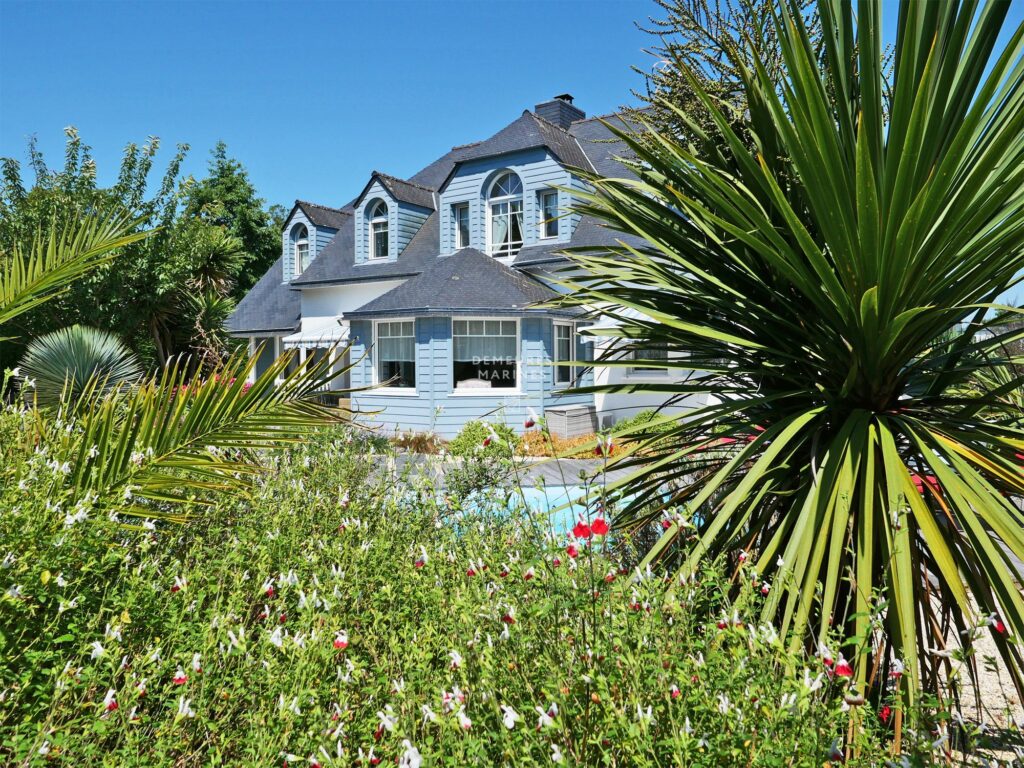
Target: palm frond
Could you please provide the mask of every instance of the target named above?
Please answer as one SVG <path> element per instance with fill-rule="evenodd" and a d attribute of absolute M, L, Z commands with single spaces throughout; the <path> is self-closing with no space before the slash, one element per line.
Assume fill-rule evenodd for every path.
<path fill-rule="evenodd" d="M 151 232 L 133 232 L 135 222 L 126 214 L 119 211 L 97 212 L 87 213 L 80 219 L 61 227 L 54 227 L 44 236 L 37 237 L 27 249 L 16 245 L 10 253 L 0 254 L 0 328 L 16 317 L 66 291 L 69 284 L 77 278 L 114 258 L 118 248 L 149 236 Z"/>
<path fill-rule="evenodd" d="M 783 51 L 782 77 L 771 75 L 753 47 L 731 62 L 742 77 L 748 111 L 743 137 L 694 75 L 690 85 L 716 126 L 718 145 L 702 146 L 700 132 L 686 147 L 640 123 L 637 135 L 609 126 L 629 148 L 636 179 L 589 178 L 577 210 L 628 236 L 618 248 L 575 250 L 562 303 L 583 308 L 628 345 L 658 344 L 696 374 L 679 383 L 629 384 L 629 389 L 702 404 L 653 434 L 636 435 L 644 448 L 620 459 L 635 475 L 616 484 L 640 491 L 615 523 L 624 528 L 644 525 L 672 508 L 698 523 L 693 543 L 674 522 L 647 556 L 691 571 L 706 558 L 725 558 L 738 567 L 738 553 L 749 552 L 754 571 L 775 585 L 758 610 L 762 618 L 812 644 L 837 630 L 857 653 L 856 680 L 882 697 L 887 664 L 907 662 L 900 694 L 910 703 L 922 686 L 938 687 L 944 656 L 931 650 L 972 646 L 977 628 L 991 632 L 1017 686 L 1024 691 L 1022 655 L 999 628 L 1024 637 L 1024 610 L 1014 558 L 1024 559 L 1024 436 L 1019 419 L 1008 418 L 1007 394 L 1024 390 L 1021 368 L 1005 368 L 998 383 L 980 391 L 973 383 L 1006 355 L 1000 350 L 1020 332 L 998 328 L 995 312 L 1021 313 L 994 301 L 1019 281 L 1024 252 L 1024 25 L 1014 30 L 1004 51 L 994 47 L 1006 14 L 1006 3 L 902 3 L 891 87 L 882 58 L 881 7 L 877 0 L 819 2 L 825 50 L 816 49 L 802 24 L 800 2 L 784 0 L 776 5 L 773 30 Z"/>

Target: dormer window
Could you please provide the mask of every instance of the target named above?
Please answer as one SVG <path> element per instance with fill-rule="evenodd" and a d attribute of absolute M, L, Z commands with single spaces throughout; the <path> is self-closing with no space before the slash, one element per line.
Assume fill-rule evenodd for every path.
<path fill-rule="evenodd" d="M 369 223 L 370 257 L 377 259 L 387 258 L 389 254 L 389 221 L 387 204 L 382 200 L 377 200 L 369 206 L 368 219 Z"/>
<path fill-rule="evenodd" d="M 542 190 L 538 195 L 540 219 L 539 236 L 542 239 L 558 237 L 558 193 L 554 190 Z"/>
<path fill-rule="evenodd" d="M 504 172 L 496 178 L 489 189 L 488 198 L 489 218 L 488 222 L 489 234 L 488 238 L 490 254 L 496 257 L 513 257 L 523 245 L 523 190 L 522 183 L 518 176 L 511 172 Z"/>
<path fill-rule="evenodd" d="M 296 276 L 300 275 L 310 265 L 310 256 L 308 230 L 306 226 L 302 224 L 297 224 L 292 231 L 292 238 L 294 246 L 294 271 Z"/>

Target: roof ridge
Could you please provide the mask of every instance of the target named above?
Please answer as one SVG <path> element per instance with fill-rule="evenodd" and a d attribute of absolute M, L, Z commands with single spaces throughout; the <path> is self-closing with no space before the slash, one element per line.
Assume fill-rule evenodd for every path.
<path fill-rule="evenodd" d="M 395 181 L 433 193 L 435 189 L 389 174 L 376 170 L 371 174 Z"/>
<path fill-rule="evenodd" d="M 478 140 L 459 145 L 455 145 L 451 147 L 450 151 L 453 151 L 470 148 L 482 144 L 484 140 Z"/>
<path fill-rule="evenodd" d="M 336 208 L 309 201 L 299 199 L 295 199 L 297 204 L 306 205 L 347 215 L 352 213 L 341 208 Z"/>

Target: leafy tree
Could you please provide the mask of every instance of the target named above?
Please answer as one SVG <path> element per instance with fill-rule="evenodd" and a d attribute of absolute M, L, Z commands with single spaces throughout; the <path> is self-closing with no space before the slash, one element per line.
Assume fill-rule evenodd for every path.
<path fill-rule="evenodd" d="M 279 251 L 275 227 L 238 162 L 226 158 L 223 145 L 219 145 L 210 166 L 211 178 L 198 181 L 180 176 L 180 167 L 189 147 L 181 144 L 153 186 L 151 182 L 160 140 L 152 138 L 142 145 L 127 145 L 116 182 L 109 188 L 97 187 L 95 162 L 75 129 L 69 127 L 63 168 L 51 170 L 32 140 L 29 144 L 29 167 L 35 176 L 31 186 L 25 182 L 19 162 L 7 157 L 0 162 L 0 249 L 31 241 L 36 234 L 77 221 L 89 211 L 117 205 L 137 213 L 136 230 L 155 229 L 153 236 L 124 246 L 115 267 L 92 271 L 70 286 L 55 301 L 19 318 L 18 330 L 23 339 L 79 323 L 120 335 L 144 360 L 161 365 L 180 352 L 194 353 L 193 364 L 210 364 L 230 353 L 231 340 L 210 328 L 211 314 L 198 315 L 198 307 L 215 299 L 220 317 L 227 317 L 242 286 L 250 285 L 264 272 L 270 240 Z M 13 365 L 24 351 L 20 342 L 0 346 L 0 364 Z"/>
<path fill-rule="evenodd" d="M 989 311 L 995 299 L 1017 283 L 1024 252 L 1024 24 L 1013 31 L 1004 53 L 994 47 L 1007 12 L 1006 3 L 901 3 L 891 88 L 882 48 L 880 0 L 821 0 L 821 50 L 805 25 L 799 0 L 786 0 L 770 19 L 781 53 L 782 78 L 773 77 L 756 44 L 724 51 L 737 75 L 747 113 L 742 127 L 690 67 L 680 69 L 703 112 L 666 102 L 691 140 L 684 144 L 665 130 L 621 137 L 635 154 L 639 180 L 588 178 L 594 189 L 580 209 L 647 245 L 574 255 L 587 274 L 569 278 L 567 301 L 617 322 L 624 349 L 638 349 L 640 361 L 603 360 L 604 364 L 666 366 L 641 352 L 653 344 L 670 349 L 669 367 L 700 372 L 684 382 L 599 388 L 704 398 L 706 404 L 680 418 L 658 417 L 669 429 L 638 437 L 639 450 L 622 461 L 638 470 L 628 482 L 638 499 L 615 523 L 624 529 L 652 522 L 642 504 L 672 488 L 664 507 L 683 510 L 697 532 L 673 521 L 647 559 L 667 558 L 689 575 L 707 558 L 721 558 L 770 585 L 760 618 L 815 645 L 833 628 L 845 634 L 859 691 L 887 697 L 890 681 L 909 705 L 923 686 L 937 691 L 949 668 L 949 653 L 965 653 L 971 673 L 976 634 L 990 633 L 1019 690 L 1024 688 L 1024 656 L 1011 638 L 1024 636 L 1024 607 L 1012 558 L 1024 558 L 1024 475 L 1019 464 L 1024 438 L 1012 408 L 992 390 L 964 397 L 974 376 L 1006 361 L 1005 346 L 1023 335 Z M 999 388 L 1024 388 L 1017 368 Z M 704 114 L 714 122 L 713 134 L 701 128 Z"/>
<path fill-rule="evenodd" d="M 236 284 L 232 293 L 235 298 L 241 298 L 279 257 L 281 248 L 280 231 L 283 213 L 280 209 L 266 209 L 264 200 L 258 197 L 246 171 L 238 161 L 228 157 L 226 144 L 219 141 L 212 151 L 206 178 L 188 185 L 183 213 L 187 217 L 204 216 L 209 222 L 223 227 L 232 235 L 240 240 L 242 258 L 236 273 Z"/>

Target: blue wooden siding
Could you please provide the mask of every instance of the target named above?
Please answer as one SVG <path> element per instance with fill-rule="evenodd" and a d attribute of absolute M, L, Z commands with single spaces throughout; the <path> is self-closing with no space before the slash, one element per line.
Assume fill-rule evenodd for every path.
<path fill-rule="evenodd" d="M 570 180 L 567 186 L 574 190 L 587 191 L 591 191 L 591 187 L 580 178 L 574 175 L 570 175 Z M 582 200 L 574 195 L 567 195 L 563 191 L 559 201 L 563 210 L 567 210 L 576 203 L 582 202 Z M 574 232 L 581 218 L 580 214 L 574 211 L 566 218 L 566 222 L 569 228 L 569 236 Z M 562 196 L 565 195 L 566 199 L 563 206 Z"/>
<path fill-rule="evenodd" d="M 397 431 L 433 431 L 445 438 L 453 438 L 468 421 L 478 419 L 505 423 L 520 433 L 531 409 L 542 415 L 546 405 L 594 402 L 592 395 L 571 394 L 558 396 L 553 394 L 553 371 L 551 367 L 553 344 L 552 320 L 544 317 L 520 317 L 520 362 L 518 392 L 508 394 L 466 395 L 453 391 L 452 368 L 452 319 L 448 317 L 421 317 L 416 320 L 416 396 L 390 395 L 377 391 L 353 393 L 354 404 L 363 414 L 358 419 L 367 425 L 380 426 L 385 433 Z M 352 321 L 353 359 L 359 358 L 372 343 L 373 322 L 364 320 Z M 355 366 L 351 380 L 354 387 L 370 385 L 373 379 L 372 352 Z"/>
<path fill-rule="evenodd" d="M 294 213 L 287 223 L 282 233 L 282 252 L 284 256 L 283 271 L 283 282 L 289 282 L 299 276 L 296 266 L 295 245 L 293 233 L 297 225 L 301 224 L 306 226 L 308 233 L 308 239 L 313 259 L 317 256 L 336 234 L 337 230 L 329 227 L 315 227 L 299 207 Z"/>
<path fill-rule="evenodd" d="M 488 248 L 486 218 L 487 214 L 486 197 L 491 183 L 500 171 L 510 170 L 518 174 L 524 186 L 524 245 L 536 244 L 539 239 L 539 223 L 541 219 L 538 196 L 538 191 L 569 185 L 572 177 L 545 149 L 534 149 L 494 158 L 485 158 L 469 162 L 459 168 L 442 191 L 440 197 L 441 254 L 451 254 L 455 248 L 455 227 L 452 211 L 454 205 L 465 203 L 470 204 L 470 246 L 486 253 Z M 552 242 L 568 242 L 573 226 L 571 219 L 559 220 L 559 236 Z M 568 193 L 559 191 L 559 209 L 567 209 L 570 201 Z"/>
<path fill-rule="evenodd" d="M 396 201 L 380 182 L 375 181 L 367 191 L 355 212 L 355 263 L 360 264 L 370 260 L 370 236 L 368 222 L 368 213 L 378 200 L 384 200 L 388 207 L 389 246 L 387 260 L 392 261 L 396 260 L 422 226 L 430 214 L 429 210 L 403 202 Z"/>

